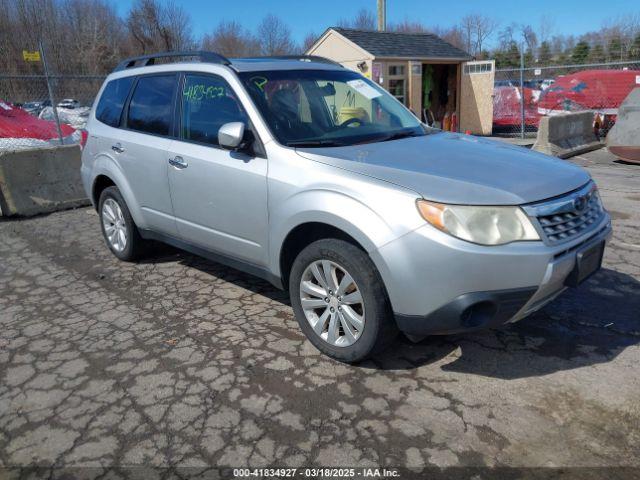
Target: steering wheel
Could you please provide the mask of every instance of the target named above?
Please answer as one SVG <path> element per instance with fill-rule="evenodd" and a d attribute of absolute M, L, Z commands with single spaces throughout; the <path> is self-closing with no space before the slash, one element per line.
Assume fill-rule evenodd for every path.
<path fill-rule="evenodd" d="M 361 125 L 365 122 L 361 119 L 356 117 L 353 117 L 346 120 L 339 125 L 341 127 L 347 127 L 352 124 L 357 123 Z"/>

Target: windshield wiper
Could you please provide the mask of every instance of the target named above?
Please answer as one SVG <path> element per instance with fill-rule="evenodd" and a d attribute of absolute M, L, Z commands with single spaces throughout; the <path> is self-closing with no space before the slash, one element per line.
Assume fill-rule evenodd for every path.
<path fill-rule="evenodd" d="M 303 140 L 301 141 L 295 141 L 287 142 L 286 146 L 293 147 L 317 147 L 321 146 L 326 147 L 331 147 L 344 146 L 344 143 L 337 142 L 332 140 Z"/>
<path fill-rule="evenodd" d="M 414 131 L 400 131 L 386 136 L 379 139 L 378 141 L 389 141 L 401 139 L 405 138 L 419 136 L 423 136 L 419 134 L 418 134 Z"/>
<path fill-rule="evenodd" d="M 357 143 L 361 144 L 372 143 L 383 142 L 401 139 L 411 137 L 419 136 L 423 136 L 423 134 L 416 133 L 415 131 L 401 131 L 390 134 L 378 136 L 359 142 Z"/>

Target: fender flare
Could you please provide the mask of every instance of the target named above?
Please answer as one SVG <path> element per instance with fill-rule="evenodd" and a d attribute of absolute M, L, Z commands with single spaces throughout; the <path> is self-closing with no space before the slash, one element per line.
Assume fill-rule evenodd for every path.
<path fill-rule="evenodd" d="M 397 237 L 397 235 L 386 221 L 372 209 L 362 202 L 344 193 L 326 189 L 314 189 L 301 192 L 289 198 L 272 217 L 285 219 L 281 222 L 271 226 L 269 238 L 269 270 L 276 276 L 281 277 L 280 262 L 283 245 L 290 232 L 301 225 L 308 223 L 322 223 L 341 230 L 353 238 L 369 253 Z"/>

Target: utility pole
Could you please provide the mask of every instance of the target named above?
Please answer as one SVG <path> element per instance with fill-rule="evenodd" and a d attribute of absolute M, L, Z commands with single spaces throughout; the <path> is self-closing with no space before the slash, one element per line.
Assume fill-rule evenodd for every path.
<path fill-rule="evenodd" d="M 377 25 L 378 31 L 386 31 L 386 0 L 377 0 Z"/>
<path fill-rule="evenodd" d="M 524 80 L 524 43 L 522 43 L 520 49 L 520 97 L 521 131 L 521 138 L 524 139 L 525 137 L 525 103 Z"/>
<path fill-rule="evenodd" d="M 44 73 L 49 95 L 49 98 L 54 116 L 60 143 L 62 146 L 63 142 L 63 136 L 60 124 L 59 115 L 58 117 L 57 107 L 54 96 L 47 64 L 45 52 L 42 41 L 40 39 L 39 44 L 39 48 L 43 64 Z"/>

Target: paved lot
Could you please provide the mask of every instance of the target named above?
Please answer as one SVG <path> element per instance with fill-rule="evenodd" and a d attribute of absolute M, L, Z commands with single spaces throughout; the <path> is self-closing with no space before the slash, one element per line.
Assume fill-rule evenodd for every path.
<path fill-rule="evenodd" d="M 168 249 L 140 264 L 119 263 L 103 245 L 95 212 L 87 208 L 26 220 L 0 223 L 0 465 L 183 465 L 366 465 L 640 466 L 640 167 L 617 164 L 602 151 L 576 158 L 599 182 L 606 205 L 613 213 L 615 234 L 605 258 L 604 270 L 578 289 L 568 293 L 531 318 L 501 330 L 430 339 L 414 345 L 405 340 L 375 360 L 355 367 L 336 363 L 319 354 L 300 334 L 285 295 L 263 282 L 211 262 Z"/>

